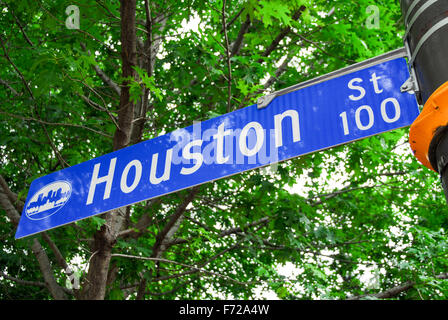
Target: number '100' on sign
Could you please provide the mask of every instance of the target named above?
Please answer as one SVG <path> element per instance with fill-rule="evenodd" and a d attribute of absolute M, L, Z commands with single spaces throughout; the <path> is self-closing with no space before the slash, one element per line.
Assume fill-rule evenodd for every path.
<path fill-rule="evenodd" d="M 381 116 L 381 120 L 387 123 L 393 123 L 398 121 L 401 116 L 401 109 L 399 101 L 394 97 L 388 97 L 381 101 L 379 108 Z M 358 130 L 365 131 L 371 129 L 375 123 L 375 117 L 373 109 L 370 105 L 361 105 L 354 111 L 354 121 Z M 357 91 L 359 95 L 350 94 L 348 98 L 352 101 L 358 101 L 363 99 L 366 95 L 366 91 L 362 85 L 363 79 L 361 78 L 354 78 L 349 81 L 348 86 L 349 89 Z M 370 82 L 372 82 L 372 86 L 371 90 L 377 95 L 381 94 L 385 91 L 381 86 L 379 81 L 383 77 L 378 77 L 374 71 L 371 76 Z M 348 121 L 347 111 L 343 111 L 339 116 L 341 116 L 344 135 L 349 135 L 350 131 Z M 385 86 L 390 85 L 390 82 L 386 80 L 382 82 Z M 361 118 L 363 115 L 366 120 L 362 121 Z"/>
<path fill-rule="evenodd" d="M 400 92 L 400 88 L 409 76 L 405 59 L 398 58 L 282 95 L 273 100 L 268 107 L 261 109 L 254 105 L 198 123 L 53 173 L 32 181 L 15 238 L 23 237 L 114 209 L 254 169 L 398 128 L 410 125 L 419 113 L 414 95 Z"/>

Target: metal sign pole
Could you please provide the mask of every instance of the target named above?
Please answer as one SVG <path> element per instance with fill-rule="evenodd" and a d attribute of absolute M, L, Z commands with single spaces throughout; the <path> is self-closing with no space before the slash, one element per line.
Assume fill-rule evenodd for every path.
<path fill-rule="evenodd" d="M 416 157 L 422 164 L 440 174 L 443 188 L 448 202 L 448 171 L 446 170 L 448 162 L 448 61 L 447 57 L 448 51 L 448 0 L 400 0 L 406 31 L 404 39 L 405 46 L 408 50 L 409 59 L 409 66 L 411 70 L 411 76 L 414 75 L 419 91 L 417 96 L 419 103 L 424 104 L 422 112 L 412 125 L 410 131 L 410 143 Z"/>
<path fill-rule="evenodd" d="M 271 101 L 275 98 L 289 93 L 295 91 L 321 83 L 325 81 L 340 77 L 378 64 L 399 58 L 406 57 L 408 54 L 405 48 L 406 47 L 402 47 L 383 54 L 363 61 L 329 73 L 314 78 L 294 85 L 277 91 L 265 96 L 258 98 L 257 105 L 258 109 L 261 109 L 267 107 Z"/>

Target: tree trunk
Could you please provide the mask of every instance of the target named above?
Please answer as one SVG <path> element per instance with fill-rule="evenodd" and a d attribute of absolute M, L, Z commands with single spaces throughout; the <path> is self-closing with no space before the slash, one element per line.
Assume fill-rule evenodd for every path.
<path fill-rule="evenodd" d="M 123 78 L 136 78 L 136 72 L 133 67 L 137 66 L 136 32 L 135 23 L 136 4 L 135 0 L 121 0 L 121 47 L 122 69 L 122 74 Z M 125 80 L 121 89 L 120 104 L 118 114 L 118 123 L 119 127 L 116 131 L 114 137 L 114 150 L 117 150 L 127 146 L 129 144 L 134 114 L 134 105 L 130 100 L 129 81 Z"/>
<path fill-rule="evenodd" d="M 94 242 L 91 250 L 92 254 L 89 265 L 89 270 L 85 281 L 83 285 L 83 291 L 82 298 L 92 300 L 101 300 L 105 297 L 107 288 L 106 288 L 112 249 L 116 241 L 116 235 L 122 228 L 125 220 L 124 207 L 105 214 L 106 223 L 101 228 L 94 236 Z M 136 64 L 136 31 L 135 24 L 136 4 L 136 0 L 122 0 L 120 12 L 121 14 L 121 42 L 122 74 L 123 78 L 136 78 L 136 72 L 133 68 Z M 129 144 L 134 116 L 134 104 L 130 101 L 129 80 L 125 80 L 121 86 L 118 116 L 118 127 L 114 136 L 113 147 L 115 151 L 125 147 Z"/>

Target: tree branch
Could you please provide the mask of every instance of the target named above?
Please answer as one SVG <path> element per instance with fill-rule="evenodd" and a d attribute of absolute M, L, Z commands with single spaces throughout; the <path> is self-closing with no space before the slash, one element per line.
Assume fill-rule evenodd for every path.
<path fill-rule="evenodd" d="M 19 96 L 19 93 L 5 81 L 1 79 L 0 80 L 0 84 L 4 85 L 6 87 L 12 92 L 14 96 Z"/>
<path fill-rule="evenodd" d="M 137 238 L 144 233 L 144 229 L 148 227 L 151 223 L 153 219 L 153 217 L 148 215 L 149 214 L 143 214 L 134 226 L 134 227 L 122 231 L 117 234 L 117 238 L 124 237 L 128 237 Z M 149 201 L 145 208 L 146 211 L 150 206 L 153 206 L 161 203 L 162 199 L 162 197 L 160 197 Z M 135 230 L 137 229 L 138 231 Z"/>
<path fill-rule="evenodd" d="M 379 293 L 375 294 L 368 294 L 357 296 L 347 298 L 347 300 L 359 300 L 363 298 L 370 297 L 381 299 L 386 299 L 395 297 L 401 293 L 402 293 L 409 290 L 415 286 L 417 282 L 413 281 L 407 281 L 407 282 Z M 443 274 L 436 275 L 435 278 L 442 280 L 448 279 L 448 273 L 441 273 Z"/>
<path fill-rule="evenodd" d="M 242 285 L 247 285 L 254 282 L 245 283 L 247 282 L 242 282 L 228 276 L 215 272 L 203 269 L 203 264 L 199 267 L 182 263 L 175 261 L 161 258 L 136 256 L 123 254 L 112 254 L 112 257 L 117 257 L 130 258 L 140 260 L 152 261 L 157 262 L 168 263 L 178 265 L 189 269 L 187 271 L 167 276 L 164 276 L 151 279 L 151 282 L 166 280 L 180 277 L 191 274 L 197 273 L 197 272 L 219 277 L 233 282 Z M 226 248 L 225 252 L 229 251 Z M 211 260 L 206 263 L 211 261 Z"/>
<path fill-rule="evenodd" d="M 46 286 L 52 295 L 54 299 L 61 300 L 65 300 L 67 299 L 66 295 L 64 291 L 57 283 L 54 277 L 50 262 L 47 255 L 38 240 L 34 237 L 31 247 L 33 253 L 38 261 L 40 269 L 44 278 Z"/>
<path fill-rule="evenodd" d="M 224 237 L 242 232 L 244 232 L 244 230 L 255 226 L 262 225 L 269 223 L 270 219 L 269 217 L 264 217 L 248 224 L 243 227 L 237 227 L 224 230 L 221 231 L 217 236 L 221 238 Z M 175 245 L 182 244 L 190 242 L 192 238 L 188 239 L 184 239 L 179 238 L 171 240 L 168 244 L 167 242 L 167 247 Z"/>
<path fill-rule="evenodd" d="M 5 211 L 7 216 L 15 227 L 17 226 L 20 220 L 20 214 L 17 210 L 13 205 L 11 200 L 9 199 L 7 190 L 9 190 L 10 189 L 4 187 L 3 184 L 0 187 L 0 204 L 3 208 Z"/>
<path fill-rule="evenodd" d="M 137 75 L 135 68 L 137 65 L 137 53 L 136 20 L 136 4 L 135 0 L 130 1 L 122 1 L 120 10 L 121 16 L 121 36 L 120 34 L 121 44 L 122 76 L 125 79 L 136 79 Z M 118 122 L 119 128 L 115 131 L 113 145 L 114 151 L 128 146 L 130 142 L 134 116 L 134 111 L 135 105 L 131 100 L 130 93 L 129 80 L 125 80 L 122 84 L 122 88 L 120 92 L 120 100 L 118 114 Z"/>
<path fill-rule="evenodd" d="M 330 193 L 319 195 L 306 199 L 310 204 L 312 206 L 316 206 L 321 204 L 326 200 L 333 198 L 341 194 L 363 189 L 370 189 L 382 187 L 387 186 L 391 187 L 393 186 L 389 186 L 393 183 L 379 183 L 379 184 L 368 186 L 370 185 L 364 186 L 359 186 L 351 188 L 348 186 L 344 188 Z M 312 203 L 311 200 L 315 199 L 318 198 L 325 198 L 322 200 L 320 200 Z M 386 176 L 391 175 L 395 175 L 393 174 L 381 174 Z"/>
<path fill-rule="evenodd" d="M 23 210 L 24 202 L 18 198 L 17 194 L 11 191 L 6 182 L 6 181 L 2 175 L 0 173 L 0 186 L 3 190 L 4 193 L 8 196 L 9 200 L 14 206 L 18 212 L 21 212 Z M 0 188 L 0 192 L 2 191 Z"/>
<path fill-rule="evenodd" d="M 104 112 L 106 112 L 116 127 L 117 128 L 118 128 L 118 124 L 116 121 L 116 119 L 112 114 L 105 106 L 103 107 L 84 95 L 80 94 L 77 94 L 82 100 L 95 109 Z M 92 89 L 93 91 L 93 88 Z"/>
<path fill-rule="evenodd" d="M 55 299 L 63 300 L 67 299 L 64 291 L 57 283 L 54 277 L 50 262 L 47 255 L 38 240 L 34 237 L 31 247 L 32 251 L 35 256 L 37 260 L 45 281 L 45 285 Z M 0 180 L 1 183 L 0 188 L 0 204 L 3 208 L 14 226 L 18 225 L 20 218 L 20 214 L 14 206 L 8 197 L 8 194 L 12 193 L 6 185 L 6 187 L 2 186 L 5 184 L 3 177 Z"/>
<path fill-rule="evenodd" d="M 35 99 L 32 91 L 25 79 L 23 75 L 12 60 L 11 59 L 10 57 L 3 41 L 3 38 L 0 34 L 0 44 L 4 52 L 5 56 L 5 57 L 12 66 L 16 72 L 19 76 L 21 80 L 31 97 L 34 102 L 35 100 Z"/>
<path fill-rule="evenodd" d="M 108 76 L 105 73 L 99 66 L 95 64 L 93 67 L 96 73 L 103 81 L 105 83 L 110 87 L 120 96 L 121 94 L 121 88 Z M 80 44 L 81 48 L 85 51 L 90 55 L 91 55 L 91 53 L 89 49 L 88 51 L 85 44 L 81 42 Z"/>
<path fill-rule="evenodd" d="M 29 286 L 35 286 L 39 287 L 46 288 L 46 284 L 44 282 L 32 281 L 24 280 L 20 279 L 10 276 L 3 272 L 1 272 L 0 275 L 4 278 L 8 280 L 13 281 L 19 284 Z"/>
<path fill-rule="evenodd" d="M 72 127 L 84 129 L 95 133 L 108 138 L 112 138 L 112 136 L 106 133 L 97 130 L 92 128 L 77 124 L 65 123 L 60 123 L 50 122 L 35 118 L 31 117 L 27 117 L 9 113 L 8 112 L 0 111 L 0 114 L 2 114 L 18 119 L 26 121 L 33 121 L 37 122 L 41 124 L 53 126 L 59 126 Z"/>
<path fill-rule="evenodd" d="M 70 269 L 65 259 L 59 249 L 46 232 L 42 232 L 42 236 L 45 241 L 49 246 L 53 253 L 58 264 L 64 271 L 69 279 L 72 279 L 74 276 L 74 271 Z M 76 288 L 72 288 L 74 289 L 70 293 L 74 294 L 76 298 L 79 298 L 79 290 Z"/>
<path fill-rule="evenodd" d="M 261 55 L 262 55 L 262 57 L 268 57 L 277 47 L 281 40 L 283 40 L 288 34 L 291 30 L 291 26 L 290 28 L 289 26 L 285 28 L 281 30 L 281 31 L 277 36 L 265 50 Z M 305 6 L 301 6 L 294 14 L 292 18 L 293 20 L 297 20 L 299 19 L 306 8 Z M 265 60 L 261 58 L 256 62 L 261 63 Z"/>
<path fill-rule="evenodd" d="M 288 53 L 284 60 L 276 70 L 273 76 L 272 76 L 267 80 L 263 86 L 263 88 L 258 90 L 253 94 L 251 95 L 256 95 L 260 94 L 273 85 L 283 73 L 287 70 L 288 64 L 290 61 L 291 57 L 293 57 L 296 52 L 295 50 L 291 50 L 293 51 Z M 246 98 L 242 101 L 246 101 Z"/>
<path fill-rule="evenodd" d="M 152 77 L 154 71 L 155 63 L 162 41 L 162 37 L 154 38 L 154 31 L 156 32 L 162 33 L 165 28 L 167 21 L 167 14 L 164 12 L 159 15 L 159 20 L 152 18 L 152 13 L 149 1 L 145 0 L 145 8 L 146 20 L 145 25 L 147 37 L 145 42 L 139 39 L 137 41 L 138 65 L 146 71 L 149 77 Z M 141 141 L 144 130 L 144 127 L 147 121 L 147 113 L 150 107 L 150 101 L 149 97 L 150 93 L 149 89 L 145 87 L 142 91 L 141 97 L 135 108 L 135 118 L 131 134 L 131 144 L 137 143 Z M 156 28 L 153 26 L 159 26 Z"/>
<path fill-rule="evenodd" d="M 89 264 L 89 269 L 86 278 L 86 285 L 83 289 L 82 296 L 86 299 L 103 300 L 106 294 L 107 283 L 111 276 L 109 272 L 112 249 L 116 243 L 117 235 L 123 227 L 127 216 L 126 212 L 127 208 L 122 208 L 111 211 L 105 214 L 106 223 L 94 235 L 94 241 L 91 250 L 94 253 Z M 136 64 L 136 0 L 129 0 L 125 1 L 120 1 L 120 22 L 121 32 L 120 36 L 121 44 L 122 76 L 125 79 L 131 78 L 136 79 L 136 72 L 134 68 Z M 118 114 L 118 127 L 115 132 L 113 139 L 113 149 L 114 151 L 124 148 L 129 144 L 134 114 L 134 105 L 130 99 L 130 89 L 128 80 L 124 80 L 120 93 L 120 100 Z"/>
<path fill-rule="evenodd" d="M 238 54 L 241 48 L 243 42 L 244 36 L 247 32 L 249 29 L 250 23 L 251 23 L 249 15 L 247 15 L 246 18 L 245 22 L 242 25 L 239 31 L 238 35 L 236 39 L 232 45 L 232 49 L 230 55 L 232 57 Z M 227 32 L 227 30 L 224 31 Z"/>
<path fill-rule="evenodd" d="M 31 89 L 29 85 L 23 75 L 13 61 L 11 60 L 4 44 L 2 36 L 0 34 L 0 43 L 3 49 L 5 56 L 8 61 L 13 67 L 21 79 L 23 84 L 24 84 L 31 98 L 31 99 L 35 105 L 33 109 L 33 115 L 35 110 L 34 109 L 37 104 L 37 102 Z M 67 162 L 63 159 L 59 152 L 52 141 L 50 136 L 44 124 L 41 122 L 42 129 L 43 129 L 46 136 L 50 145 L 59 161 L 60 161 L 62 167 L 68 166 Z M 39 119 L 40 122 L 41 120 L 39 115 L 36 111 L 36 115 Z"/>
<path fill-rule="evenodd" d="M 243 8 L 239 10 L 239 12 L 234 16 L 236 17 L 234 17 L 227 23 L 226 28 L 229 29 L 229 28 L 238 18 L 242 13 L 243 12 L 245 8 L 243 6 Z M 220 32 L 221 33 L 225 32 L 224 31 L 224 28 L 222 28 Z"/>
<path fill-rule="evenodd" d="M 42 235 L 43 238 L 53 252 L 55 256 L 57 262 L 60 267 L 65 270 L 67 269 L 68 265 L 65 259 L 62 255 L 60 251 L 57 247 L 55 243 L 54 243 L 46 232 L 43 232 Z"/>
<path fill-rule="evenodd" d="M 180 284 L 176 286 L 172 289 L 164 292 L 156 292 L 146 291 L 145 294 L 148 294 L 154 296 L 161 296 L 171 294 L 175 292 L 181 288 L 189 284 L 192 281 L 185 281 Z"/>
<path fill-rule="evenodd" d="M 175 233 L 173 231 L 177 230 L 178 226 L 178 222 L 184 213 L 187 207 L 192 201 L 198 192 L 200 187 L 194 187 L 190 189 L 189 194 L 185 198 L 182 203 L 178 206 L 175 212 L 171 217 L 169 222 L 165 226 L 163 230 L 157 235 L 155 243 L 152 250 L 152 257 L 160 257 L 161 253 L 167 248 L 169 238 Z"/>
<path fill-rule="evenodd" d="M 25 39 L 28 43 L 29 44 L 33 47 L 34 47 L 34 45 L 30 39 L 27 35 L 22 25 L 12 9 L 8 4 L 5 4 L 10 12 L 19 28 Z M 1 0 L 0 3 L 4 4 L 3 0 L 2 2 Z"/>
<path fill-rule="evenodd" d="M 222 24 L 224 32 L 225 44 L 226 57 L 227 67 L 227 96 L 228 94 L 227 101 L 227 112 L 228 114 L 231 110 L 231 97 L 232 99 L 231 86 L 232 77 L 231 68 L 231 62 L 230 60 L 231 56 L 229 48 L 229 43 L 227 31 L 225 12 L 226 0 L 223 0 L 222 12 L 221 13 Z"/>
<path fill-rule="evenodd" d="M 357 62 L 356 61 L 335 55 L 330 53 L 321 47 L 318 43 L 308 39 L 301 35 L 296 33 L 297 36 L 303 41 L 308 43 L 312 45 L 316 48 L 322 52 L 327 55 L 335 58 L 344 62 L 352 64 Z"/>

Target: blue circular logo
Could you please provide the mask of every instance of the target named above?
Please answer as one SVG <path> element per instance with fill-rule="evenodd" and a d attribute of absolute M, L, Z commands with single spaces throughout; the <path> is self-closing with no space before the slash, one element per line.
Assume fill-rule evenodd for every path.
<path fill-rule="evenodd" d="M 48 217 L 54 214 L 62 208 L 68 201 L 71 195 L 72 188 L 70 183 L 66 181 L 60 180 L 47 185 L 43 187 L 37 192 L 31 198 L 26 207 L 25 212 L 27 217 L 32 220 L 40 220 Z"/>

